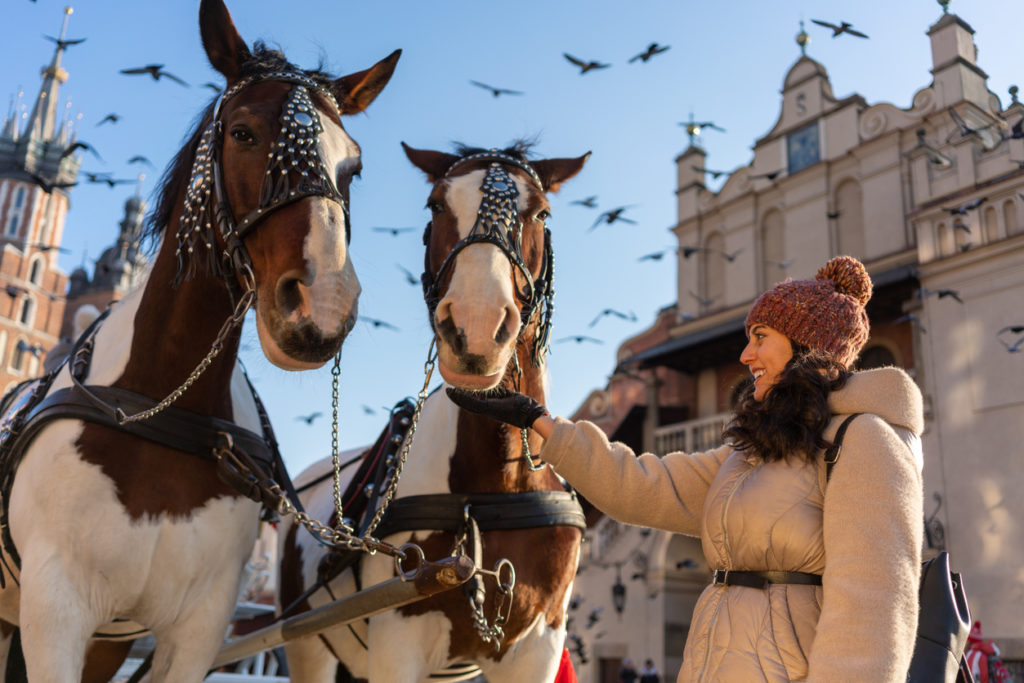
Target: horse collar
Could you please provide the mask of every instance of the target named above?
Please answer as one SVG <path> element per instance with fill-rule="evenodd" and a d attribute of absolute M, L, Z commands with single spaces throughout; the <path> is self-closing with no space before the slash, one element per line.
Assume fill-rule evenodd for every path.
<path fill-rule="evenodd" d="M 221 95 L 215 106 L 212 121 L 203 132 L 196 151 L 177 234 L 178 246 L 179 277 L 185 275 L 186 265 L 194 271 L 194 253 L 200 242 L 205 246 L 215 272 L 222 264 L 225 275 L 241 270 L 252 263 L 242 241 L 261 220 L 276 210 L 307 197 L 323 197 L 339 204 L 348 220 L 348 207 L 317 147 L 324 128 L 309 91 L 314 90 L 328 100 L 340 116 L 340 108 L 332 93 L 312 78 L 298 72 L 276 71 L 242 79 Z M 268 164 L 262 180 L 258 206 L 237 222 L 232 213 L 225 193 L 220 151 L 223 140 L 223 123 L 219 118 L 224 104 L 248 86 L 271 80 L 293 83 L 280 117 L 281 129 L 277 140 L 268 156 Z M 213 223 L 215 222 L 226 247 L 221 264 L 213 255 Z M 297 173 L 297 182 L 291 179 Z"/>

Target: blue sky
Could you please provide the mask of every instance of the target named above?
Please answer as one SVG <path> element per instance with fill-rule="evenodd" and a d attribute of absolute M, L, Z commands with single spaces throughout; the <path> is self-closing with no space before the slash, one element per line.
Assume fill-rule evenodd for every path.
<path fill-rule="evenodd" d="M 420 390 L 430 333 L 420 288 L 406 283 L 401 267 L 420 275 L 428 188 L 420 172 L 408 163 L 398 144 L 450 151 L 453 140 L 491 148 L 522 137 L 536 138 L 538 157 L 593 155 L 584 170 L 552 198 L 556 293 L 548 407 L 560 414 L 572 413 L 593 389 L 603 387 L 614 366 L 618 344 L 649 326 L 658 310 L 675 302 L 675 262 L 638 262 L 640 256 L 673 245 L 675 157 L 687 147 L 687 135 L 678 123 L 693 115 L 727 129 L 704 134 L 708 168 L 730 170 L 751 162 L 751 145 L 777 121 L 782 79 L 800 54 L 794 39 L 802 18 L 812 39 L 807 53 L 827 67 L 837 97 L 860 93 L 869 103 L 886 102 L 909 108 L 914 93 L 931 82 L 927 29 L 943 11 L 934 0 L 835 2 L 737 0 L 717 3 L 660 0 L 491 3 L 466 0 L 373 2 L 236 0 L 227 4 L 245 41 L 264 40 L 304 68 L 319 65 L 338 75 L 363 69 L 400 47 L 404 52 L 390 84 L 364 114 L 346 119 L 345 126 L 363 149 L 364 173 L 352 188 L 352 255 L 363 287 L 360 314 L 396 325 L 398 332 L 361 321 L 345 343 L 341 367 L 340 443 L 344 450 L 372 442 L 384 424 L 386 407 Z M 70 96 L 72 116 L 81 114 L 77 136 L 97 148 L 103 162 L 84 152 L 81 168 L 130 179 L 145 171 L 142 193 L 149 196 L 198 113 L 214 95 L 202 83 L 222 81 L 208 64 L 198 36 L 197 1 L 84 0 L 74 5 L 67 37 L 87 40 L 67 50 L 63 63 L 70 76 L 61 91 L 62 105 Z M 291 473 L 330 453 L 330 426 L 326 416 L 307 425 L 296 417 L 316 411 L 330 415 L 330 368 L 304 373 L 280 372 L 261 356 L 253 325 L 245 326 L 242 356 L 269 409 Z M 0 96 L 15 97 L 20 87 L 29 109 L 38 91 L 40 69 L 50 61 L 54 45 L 42 35 L 58 36 L 66 3 L 49 0 L 5 0 L 5 38 L 0 44 Z M 114 240 L 131 187 L 82 184 L 73 189 L 60 264 L 67 272 L 95 257 Z M 989 74 L 989 86 L 1006 106 L 1008 86 L 1022 79 L 1019 33 L 1004 1 L 954 2 L 949 6 L 975 29 L 981 67 Z M 159 63 L 192 86 L 117 73 L 120 69 Z M 809 19 L 850 22 L 871 39 L 832 35 Z M 624 205 L 635 224 L 592 225 L 601 211 Z M 563 52 L 613 65 L 583 75 L 563 58 Z M 653 41 L 671 48 L 647 62 L 627 62 Z M 591 328 L 589 323 L 606 307 L 637 314 L 637 323 L 606 316 Z M 524 95 L 494 97 L 469 80 L 521 91 Z M 398 236 L 372 231 L 373 227 L 416 227 Z M 575 334 L 595 337 L 604 343 L 556 342 Z M 151 159 L 154 169 L 126 163 L 136 153 Z M 597 210 L 569 204 L 597 194 Z M 119 123 L 96 126 L 109 112 L 121 116 Z"/>

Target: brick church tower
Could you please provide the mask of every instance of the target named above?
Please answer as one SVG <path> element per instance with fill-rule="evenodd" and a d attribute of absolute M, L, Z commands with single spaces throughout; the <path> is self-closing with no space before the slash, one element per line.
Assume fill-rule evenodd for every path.
<path fill-rule="evenodd" d="M 66 8 L 61 32 L 51 62 L 42 70 L 42 83 L 31 112 L 21 113 L 13 105 L 0 132 L 0 297 L 0 390 L 5 391 L 16 383 L 40 373 L 40 360 L 58 341 L 64 316 L 67 276 L 56 264 L 70 199 L 70 188 L 75 186 L 80 164 L 71 120 L 58 120 L 59 87 L 69 78 L 62 66 L 63 53 L 78 41 L 65 39 L 71 8 Z"/>

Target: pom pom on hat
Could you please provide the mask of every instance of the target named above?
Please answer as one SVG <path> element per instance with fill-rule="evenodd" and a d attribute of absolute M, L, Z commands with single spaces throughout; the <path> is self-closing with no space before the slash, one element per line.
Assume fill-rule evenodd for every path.
<path fill-rule="evenodd" d="M 745 325 L 747 332 L 753 324 L 764 324 L 782 333 L 795 342 L 831 356 L 847 369 L 851 367 L 869 337 L 869 321 L 864 307 L 870 299 L 873 287 L 870 277 L 861 262 L 851 256 L 840 256 L 832 259 L 819 270 L 813 280 L 785 280 L 764 293 L 754 302 L 747 316 Z"/>

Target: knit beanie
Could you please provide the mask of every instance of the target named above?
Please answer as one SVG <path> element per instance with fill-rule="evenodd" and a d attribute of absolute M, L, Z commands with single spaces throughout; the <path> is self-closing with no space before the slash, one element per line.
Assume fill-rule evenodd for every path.
<path fill-rule="evenodd" d="M 861 262 L 851 256 L 837 256 L 820 269 L 813 280 L 787 280 L 766 291 L 755 301 L 746 318 L 745 327 L 748 333 L 751 326 L 758 323 L 766 325 L 782 333 L 795 342 L 831 356 L 844 367 L 850 369 L 869 336 L 869 322 L 865 307 L 871 296 L 873 287 L 869 275 Z"/>

